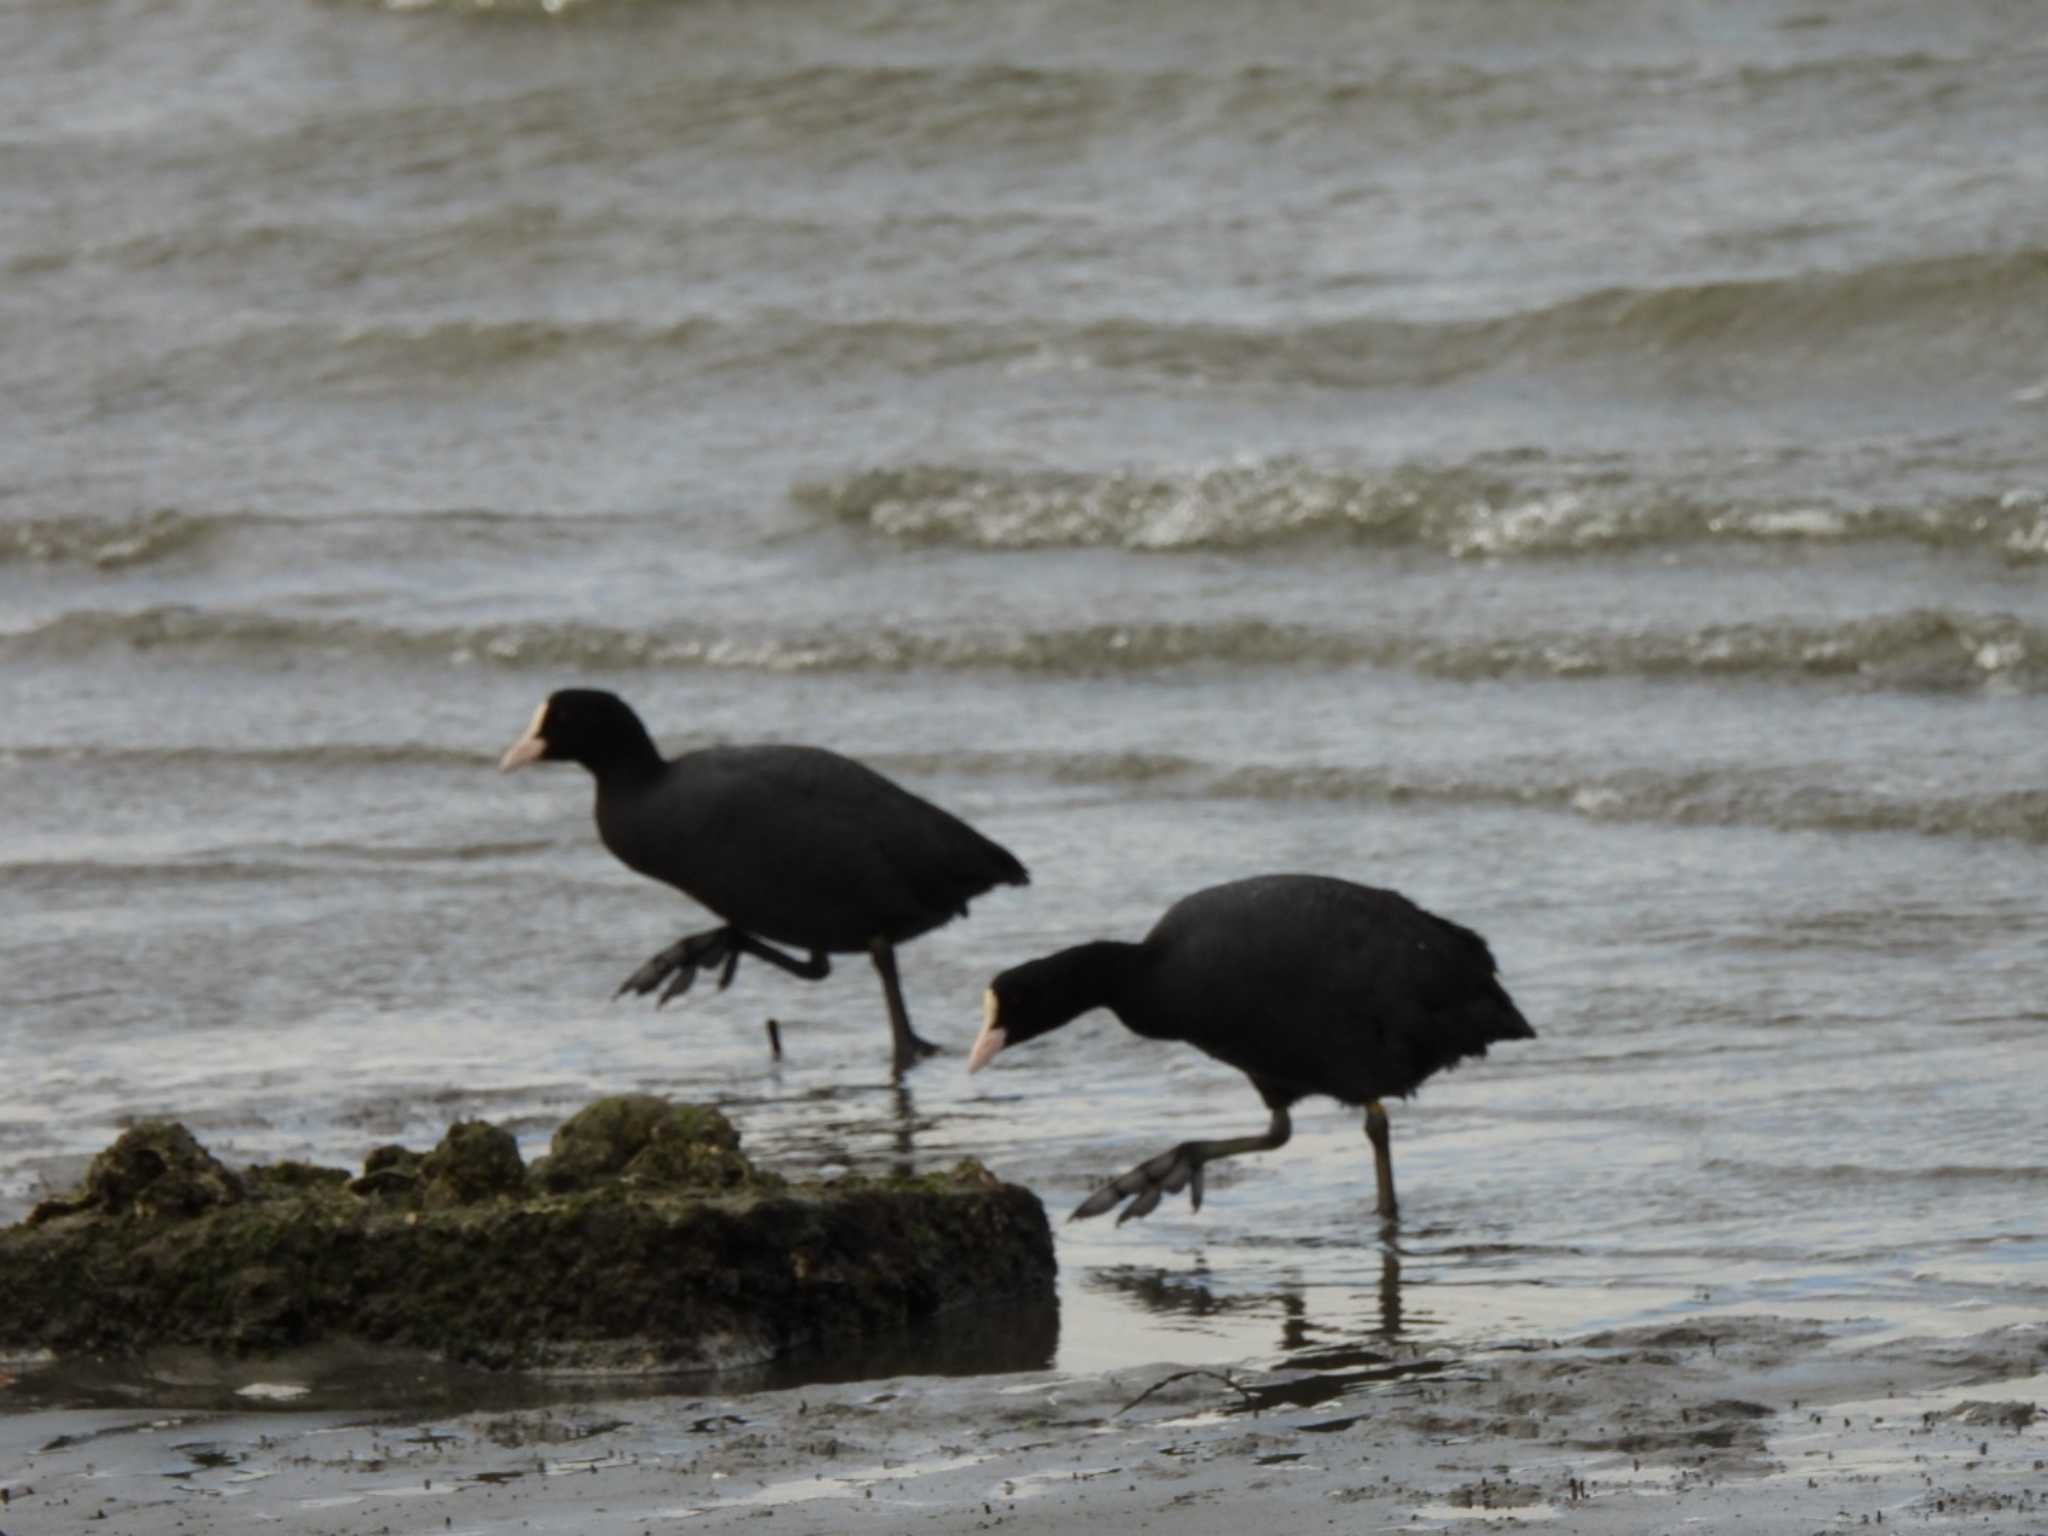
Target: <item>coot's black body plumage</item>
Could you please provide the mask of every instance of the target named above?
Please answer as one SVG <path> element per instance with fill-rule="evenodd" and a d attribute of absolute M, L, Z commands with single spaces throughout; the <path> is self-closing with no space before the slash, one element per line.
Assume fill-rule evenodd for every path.
<path fill-rule="evenodd" d="M 1290 874 L 1254 877 L 1198 891 L 1173 905 L 1140 944 L 1101 942 L 1078 946 L 1006 971 L 991 984 L 984 1030 L 969 1061 L 973 1070 L 1005 1048 L 1057 1028 L 1096 1006 L 1107 1007 L 1131 1030 L 1149 1038 L 1184 1041 L 1246 1073 L 1274 1116 L 1266 1136 L 1184 1144 L 1097 1192 L 1075 1214 L 1094 1215 L 1135 1194 L 1122 1219 L 1148 1213 L 1164 1194 L 1189 1186 L 1199 1208 L 1202 1164 L 1214 1158 L 1283 1145 L 1291 1132 L 1288 1109 L 1302 1098 L 1319 1094 L 1368 1108 L 1367 1129 L 1375 1147 L 1381 1215 L 1396 1214 L 1382 1099 L 1406 1097 L 1429 1076 L 1500 1041 L 1535 1035 L 1502 986 L 1487 942 L 1469 929 L 1429 913 L 1398 893 L 1324 876 Z"/>
<path fill-rule="evenodd" d="M 829 973 L 828 954 L 870 953 L 885 984 L 899 1069 L 933 1048 L 910 1032 L 895 973 L 894 948 L 964 914 L 971 899 L 1001 884 L 1027 884 L 1027 870 L 1013 855 L 960 820 L 857 761 L 817 747 L 786 745 L 717 746 L 664 760 L 632 708 L 610 693 L 572 688 L 553 694 L 500 764 L 507 769 L 542 759 L 579 761 L 596 779 L 596 820 L 603 844 L 628 867 L 679 889 L 722 919 L 726 928 L 687 937 L 647 962 L 620 989 L 646 993 L 667 982 L 662 1001 L 686 989 L 699 968 L 721 967 L 721 986 L 744 953 L 810 979 Z M 809 953 L 803 961 L 770 948 L 778 943 Z"/>
<path fill-rule="evenodd" d="M 599 779 L 596 818 L 601 838 L 614 856 L 641 873 L 675 886 L 734 926 L 771 941 L 828 953 L 863 953 L 877 937 L 900 945 L 966 913 L 969 901 L 997 884 L 1025 882 L 1027 873 L 1013 856 L 962 821 L 857 761 L 808 745 L 715 746 L 679 756 L 645 777 L 628 774 Z"/>

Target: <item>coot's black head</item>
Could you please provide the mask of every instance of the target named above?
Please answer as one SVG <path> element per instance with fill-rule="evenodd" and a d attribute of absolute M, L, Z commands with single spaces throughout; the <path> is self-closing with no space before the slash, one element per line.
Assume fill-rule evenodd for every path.
<path fill-rule="evenodd" d="M 1002 1050 L 1051 1032 L 1096 1007 L 1111 1004 L 1136 946 L 1102 941 L 1075 947 L 1011 968 L 994 978 L 984 996 L 984 1023 L 966 1062 L 969 1072 L 977 1071 Z"/>
<path fill-rule="evenodd" d="M 566 689 L 555 692 L 540 706 L 526 732 L 506 750 L 499 762 L 500 771 L 509 771 L 536 761 L 568 761 L 580 763 L 601 777 L 616 768 L 659 765 L 659 755 L 638 716 L 623 700 L 604 690 Z"/>

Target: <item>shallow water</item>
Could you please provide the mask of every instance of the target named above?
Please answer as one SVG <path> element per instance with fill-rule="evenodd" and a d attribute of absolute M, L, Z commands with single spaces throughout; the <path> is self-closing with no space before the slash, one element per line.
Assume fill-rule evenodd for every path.
<path fill-rule="evenodd" d="M 532 1151 L 592 1094 L 639 1087 L 725 1103 L 760 1159 L 795 1171 L 981 1158 L 1066 1211 L 1098 1180 L 1187 1135 L 1256 1129 L 1264 1112 L 1236 1074 L 1093 1019 L 965 1079 L 959 1061 L 993 970 L 1083 937 L 1136 934 L 1185 890 L 1261 869 L 1315 868 L 1397 887 L 1488 934 L 1539 1037 L 1437 1079 L 1393 1116 L 1406 1223 L 1383 1245 L 1355 1114 L 1305 1105 L 1289 1148 L 1215 1170 L 1205 1209 L 1062 1227 L 1061 1369 L 1296 1353 L 1396 1335 L 1459 1346 L 1733 1308 L 1939 1332 L 1979 1328 L 2048 1303 L 2040 1101 L 2048 778 L 2048 59 L 2027 6 L 1541 6 L 1113 6 L 1094 0 L 760 6 L 615 0 L 537 9 L 117 1 L 10 8 L 0 44 L 18 62 L 0 117 L 0 318 L 9 338 L 0 445 L 1 1215 L 67 1183 L 130 1117 L 173 1113 L 228 1158 L 355 1158 L 474 1114 L 511 1121 Z M 489 772 L 544 692 L 573 680 L 619 687 L 674 748 L 716 739 L 809 739 L 860 754 L 974 819 L 1035 871 L 903 957 L 919 1027 L 954 1050 L 891 1089 L 878 991 L 861 963 L 812 988 L 763 971 L 666 1013 L 605 1001 L 619 977 L 698 918 L 597 848 L 580 775 Z"/>

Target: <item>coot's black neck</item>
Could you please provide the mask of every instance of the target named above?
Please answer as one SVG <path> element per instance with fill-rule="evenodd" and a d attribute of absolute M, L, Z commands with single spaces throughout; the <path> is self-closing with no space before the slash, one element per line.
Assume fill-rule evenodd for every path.
<path fill-rule="evenodd" d="M 1106 940 L 1070 947 L 1037 963 L 1044 968 L 1036 980 L 1039 1008 L 1045 1016 L 1063 1024 L 1099 1006 L 1121 1014 L 1128 987 L 1138 974 L 1144 953 L 1143 945 Z"/>
<path fill-rule="evenodd" d="M 666 765 L 658 749 L 638 719 L 630 717 L 613 722 L 603 737 L 589 742 L 577 754 L 577 759 L 594 775 L 601 791 L 628 791 L 651 782 L 659 777 Z"/>

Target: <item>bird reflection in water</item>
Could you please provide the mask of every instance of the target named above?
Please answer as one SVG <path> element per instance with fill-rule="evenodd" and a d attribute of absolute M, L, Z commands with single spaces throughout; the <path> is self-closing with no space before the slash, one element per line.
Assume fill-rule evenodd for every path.
<path fill-rule="evenodd" d="M 1220 1296 L 1208 1285 L 1206 1268 L 1198 1260 L 1192 1279 L 1170 1276 L 1161 1271 L 1102 1271 L 1090 1279 L 1135 1299 L 1148 1309 L 1201 1317 L 1260 1312 L 1276 1304 L 1281 1315 L 1280 1356 L 1264 1368 L 1270 1379 L 1245 1381 L 1233 1375 L 1221 1376 L 1235 1398 L 1219 1398 L 1218 1410 L 1231 1414 L 1310 1409 L 1325 1411 L 1360 1393 L 1384 1390 L 1392 1384 L 1435 1378 L 1461 1363 L 1436 1353 L 1423 1354 L 1404 1336 L 1400 1256 L 1391 1244 L 1381 1245 L 1376 1317 L 1358 1328 L 1319 1323 L 1311 1318 L 1308 1293 L 1300 1289 L 1240 1296 Z M 1338 1432 L 1359 1422 L 1366 1414 L 1362 1411 L 1295 1423 L 1292 1427 L 1304 1433 Z M 1178 1375 L 1218 1375 L 1199 1368 Z"/>
<path fill-rule="evenodd" d="M 892 1140 L 894 1159 L 891 1165 L 892 1173 L 901 1178 L 910 1178 L 916 1173 L 915 1150 L 915 1137 L 918 1127 L 912 1090 L 899 1075 L 890 1084 L 893 1129 Z"/>
<path fill-rule="evenodd" d="M 1126 1266 L 1098 1268 L 1084 1282 L 1092 1288 L 1112 1291 L 1151 1313 L 1217 1321 L 1217 1333 L 1237 1331 L 1227 1320 L 1278 1311 L 1280 1318 L 1279 1350 L 1289 1363 L 1313 1367 L 1362 1362 L 1351 1340 L 1370 1339 L 1384 1345 L 1399 1345 L 1408 1339 L 1412 1325 L 1403 1306 L 1401 1253 L 1391 1241 L 1379 1244 L 1378 1276 L 1372 1313 L 1354 1323 L 1319 1321 L 1311 1314 L 1309 1292 L 1300 1288 L 1230 1294 L 1214 1286 L 1207 1262 L 1199 1256 L 1185 1274 Z M 1371 1363 L 1385 1362 L 1388 1356 L 1374 1355 Z M 1414 1319 L 1426 1326 L 1429 1318 Z"/>
<path fill-rule="evenodd" d="M 839 1083 L 784 1092 L 785 1053 L 779 1048 L 772 1050 L 766 1079 L 772 1090 L 757 1096 L 726 1095 L 718 1101 L 730 1110 L 797 1111 L 794 1121 L 785 1127 L 760 1130 L 769 1155 L 815 1169 L 856 1169 L 864 1174 L 910 1178 L 932 1170 L 919 1166 L 918 1137 L 937 1123 L 929 1117 L 920 1118 L 913 1092 L 902 1076 L 862 1083 Z M 800 1035 L 806 1020 L 775 1019 L 770 1039 L 779 1047 L 783 1034 Z M 827 1104 L 834 1107 L 828 1119 L 820 1109 Z"/>

